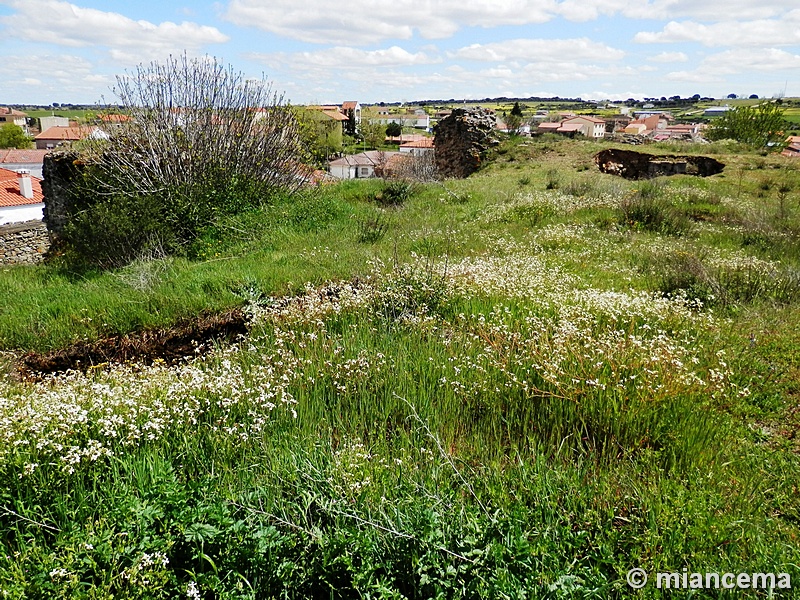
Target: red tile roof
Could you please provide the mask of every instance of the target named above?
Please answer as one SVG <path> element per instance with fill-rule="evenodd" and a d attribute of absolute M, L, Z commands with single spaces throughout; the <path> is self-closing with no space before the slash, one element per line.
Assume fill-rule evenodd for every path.
<path fill-rule="evenodd" d="M 0 107 L 0 114 L 6 115 L 10 115 L 16 117 L 26 117 L 27 115 L 26 113 L 13 109 L 9 107 Z"/>
<path fill-rule="evenodd" d="M 8 207 L 19 206 L 42 203 L 44 200 L 39 179 L 35 177 L 31 177 L 33 191 L 34 197 L 29 199 L 22 196 L 19 189 L 19 174 L 10 170 L 0 168 L 0 207 Z"/>
<path fill-rule="evenodd" d="M 434 142 L 433 138 L 428 137 L 423 139 L 401 143 L 401 147 L 408 148 L 434 148 Z"/>
<path fill-rule="evenodd" d="M 357 107 L 358 103 L 358 101 L 346 101 L 342 103 L 342 109 L 344 110 L 353 109 L 353 110 Z"/>
<path fill-rule="evenodd" d="M 580 119 L 588 121 L 599 124 L 601 123 L 605 123 L 604 119 L 592 116 L 586 115 L 577 115 L 572 117 L 565 119 L 565 122 Z"/>
<path fill-rule="evenodd" d="M 132 120 L 132 117 L 130 115 L 116 114 L 101 114 L 99 118 L 102 122 L 107 123 L 114 123 L 127 122 Z"/>
<path fill-rule="evenodd" d="M 39 163 L 43 163 L 44 156 L 51 150 L 17 149 L 9 149 L 7 150 L 0 150 L 0 164 L 6 164 Z"/>
<path fill-rule="evenodd" d="M 89 136 L 96 128 L 92 127 L 79 126 L 75 127 L 61 127 L 53 126 L 35 136 L 35 140 L 44 140 L 74 141 L 83 139 Z"/>

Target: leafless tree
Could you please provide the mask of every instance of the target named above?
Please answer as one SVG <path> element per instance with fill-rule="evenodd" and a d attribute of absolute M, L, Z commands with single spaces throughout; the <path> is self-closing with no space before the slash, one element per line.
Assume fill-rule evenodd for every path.
<path fill-rule="evenodd" d="M 158 196 L 166 208 L 164 218 L 176 220 L 175 227 L 193 229 L 222 212 L 234 212 L 243 202 L 252 204 L 254 198 L 266 199 L 277 191 L 293 191 L 304 182 L 303 151 L 295 115 L 282 96 L 274 93 L 267 79 L 253 80 L 211 58 L 190 59 L 186 54 L 162 62 L 154 62 L 118 77 L 114 92 L 123 111 L 131 117 L 108 132 L 111 139 L 88 141 L 89 182 L 98 193 L 111 195 Z"/>

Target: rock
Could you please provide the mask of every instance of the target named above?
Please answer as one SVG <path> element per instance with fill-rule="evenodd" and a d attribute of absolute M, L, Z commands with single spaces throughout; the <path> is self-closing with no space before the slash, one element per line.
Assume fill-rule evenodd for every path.
<path fill-rule="evenodd" d="M 496 120 L 494 114 L 485 109 L 471 108 L 455 108 L 449 116 L 441 120 L 436 127 L 434 140 L 436 167 L 441 177 L 466 178 L 481 166 L 489 147 L 498 144 L 494 136 Z"/>

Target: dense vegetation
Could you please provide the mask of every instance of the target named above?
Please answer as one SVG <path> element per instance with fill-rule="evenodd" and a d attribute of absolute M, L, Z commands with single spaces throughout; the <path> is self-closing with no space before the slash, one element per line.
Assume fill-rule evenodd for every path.
<path fill-rule="evenodd" d="M 263 206 L 279 195 L 288 195 L 303 184 L 307 174 L 302 162 L 305 156 L 296 116 L 265 80 L 252 80 L 213 59 L 190 59 L 185 55 L 139 67 L 134 72 L 118 78 L 115 92 L 126 115 L 132 117 L 109 127 L 109 139 L 90 138 L 81 142 L 75 163 L 82 168 L 71 186 L 70 220 L 62 236 L 68 261 L 105 268 L 123 266 L 138 258 L 154 256 L 192 255 L 194 243 L 206 228 L 215 226 L 219 219 Z"/>
<path fill-rule="evenodd" d="M 195 257 L 140 261 L 121 269 L 77 277 L 55 266 L 8 268 L 0 272 L 0 293 L 15 300 L 0 309 L 0 340 L 5 350 L 45 349 L 143 326 L 163 325 L 198 312 L 242 304 L 253 318 L 249 337 L 179 366 L 123 364 L 31 382 L 0 382 L 0 591 L 13 598 L 464 598 L 661 598 L 652 584 L 634 593 L 625 581 L 627 570 L 788 573 L 800 583 L 797 411 L 800 356 L 800 208 L 796 199 L 800 173 L 790 159 L 756 154 L 731 144 L 701 147 L 727 164 L 724 173 L 704 180 L 686 176 L 632 183 L 597 173 L 590 160 L 602 143 L 544 138 L 504 143 L 490 166 L 468 180 L 406 187 L 365 180 L 326 186 L 225 219 L 205 232 Z M 767 590 L 695 590 L 694 598 L 767 597 Z M 774 597 L 791 597 L 791 590 L 774 590 Z"/>

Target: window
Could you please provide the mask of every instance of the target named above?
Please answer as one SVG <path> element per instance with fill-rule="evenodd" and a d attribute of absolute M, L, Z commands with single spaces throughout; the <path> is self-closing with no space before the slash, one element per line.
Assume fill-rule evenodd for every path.
<path fill-rule="evenodd" d="M 360 171 L 361 176 L 368 176 L 369 174 L 369 168 L 367 167 L 362 167 L 361 166 Z"/>

